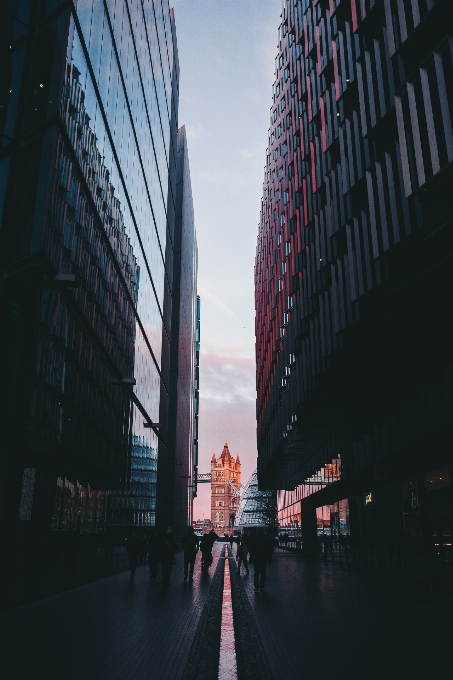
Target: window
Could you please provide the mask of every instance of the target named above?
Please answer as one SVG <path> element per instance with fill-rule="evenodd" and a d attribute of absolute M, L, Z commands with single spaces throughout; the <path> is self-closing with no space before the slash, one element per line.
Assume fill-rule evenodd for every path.
<path fill-rule="evenodd" d="M 281 112 L 285 109 L 286 105 L 286 101 L 284 96 L 280 102 L 280 110 Z"/>
<path fill-rule="evenodd" d="M 286 67 L 284 70 L 284 78 L 285 82 L 287 81 L 290 75 L 290 71 L 289 67 Z"/>
<path fill-rule="evenodd" d="M 283 177 L 283 167 L 281 166 L 278 170 L 278 178 L 280 181 Z"/>
<path fill-rule="evenodd" d="M 281 234 L 277 234 L 276 239 L 277 245 L 278 247 L 281 243 Z"/>
<path fill-rule="evenodd" d="M 287 299 L 287 310 L 288 310 L 292 309 L 294 305 L 292 296 L 288 296 Z M 290 361 L 291 363 L 291 360 Z"/>
<path fill-rule="evenodd" d="M 280 196 L 280 194 L 278 190 L 276 190 L 275 193 L 275 201 L 277 202 L 279 200 Z"/>
<path fill-rule="evenodd" d="M 291 243 L 289 239 L 285 244 L 285 256 L 288 256 L 291 252 Z M 288 192 L 284 192 L 284 203 L 285 201 L 285 194 L 288 194 Z"/>
<path fill-rule="evenodd" d="M 285 217 L 284 213 L 281 213 L 279 217 L 279 226 L 282 227 L 284 226 L 285 222 Z"/>
<path fill-rule="evenodd" d="M 285 143 L 284 142 L 281 146 L 281 156 L 284 157 L 286 155 L 287 151 L 287 144 Z"/>
<path fill-rule="evenodd" d="M 282 261 L 281 264 L 281 273 L 283 276 L 286 272 L 286 261 Z"/>
<path fill-rule="evenodd" d="M 283 194 L 283 204 L 286 205 L 288 203 L 289 199 L 289 193 L 288 191 L 284 191 Z"/>
<path fill-rule="evenodd" d="M 282 132 L 282 128 L 281 124 L 279 125 L 278 126 L 276 130 L 276 137 L 279 138 L 281 136 Z"/>
<path fill-rule="evenodd" d="M 280 93 L 280 83 L 277 83 L 276 88 L 276 97 L 277 95 L 277 98 Z"/>
<path fill-rule="evenodd" d="M 280 292 L 283 288 L 283 279 L 281 278 L 279 279 L 278 280 L 278 291 Z"/>

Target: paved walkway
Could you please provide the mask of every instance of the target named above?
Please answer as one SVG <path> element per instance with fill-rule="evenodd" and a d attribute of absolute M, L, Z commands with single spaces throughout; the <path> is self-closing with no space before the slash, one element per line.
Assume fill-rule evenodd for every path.
<path fill-rule="evenodd" d="M 239 680 L 254 678 L 321 680 L 335 679 L 370 680 L 448 677 L 451 669 L 451 642 L 453 636 L 451 600 L 418 588 L 388 586 L 375 575 L 358 574 L 291 554 L 279 553 L 268 570 L 268 579 L 264 593 L 253 593 L 253 566 L 248 576 L 237 577 L 234 562 L 230 559 L 231 581 Z M 6 680 L 76 680 L 136 680 L 144 678 L 155 680 L 175 680 L 196 677 L 200 680 L 218 680 L 212 663 L 196 663 L 207 650 L 216 649 L 216 642 L 209 636 L 219 637 L 223 584 L 223 544 L 215 544 L 210 577 L 202 576 L 198 558 L 193 586 L 182 582 L 182 553 L 173 571 L 170 589 L 162 593 L 160 583 L 150 583 L 146 566 L 137 569 L 135 582 L 131 583 L 127 573 L 122 573 L 2 614 L 0 620 L 2 646 L 0 666 L 1 676 Z"/>

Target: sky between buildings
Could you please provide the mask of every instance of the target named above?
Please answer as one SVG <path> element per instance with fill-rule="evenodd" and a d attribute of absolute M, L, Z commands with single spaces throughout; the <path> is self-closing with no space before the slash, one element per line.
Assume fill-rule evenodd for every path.
<path fill-rule="evenodd" d="M 256 466 L 254 290 L 254 263 L 269 121 L 269 116 L 281 6 L 280 0 L 173 0 L 180 65 L 180 94 L 179 125 L 186 125 L 199 255 L 198 287 L 201 301 L 199 472 L 209 472 L 212 453 L 220 454 L 226 439 L 233 455 L 239 453 L 242 464 L 242 481 L 244 485 Z M 194 518 L 210 517 L 210 484 L 199 485 L 194 505 Z"/>

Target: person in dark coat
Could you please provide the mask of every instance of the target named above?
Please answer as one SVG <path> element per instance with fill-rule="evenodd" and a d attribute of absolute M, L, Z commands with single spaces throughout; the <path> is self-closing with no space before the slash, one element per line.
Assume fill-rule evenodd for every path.
<path fill-rule="evenodd" d="M 204 573 L 208 573 L 209 566 L 211 566 L 212 562 L 212 544 L 211 539 L 209 534 L 203 534 L 199 546 L 200 550 L 202 554 L 202 569 Z"/>
<path fill-rule="evenodd" d="M 130 576 L 130 580 L 133 580 L 135 578 L 135 574 L 137 563 L 138 556 L 140 551 L 140 543 L 134 530 L 131 535 L 127 540 L 126 546 L 126 550 L 128 555 L 129 567 L 131 572 Z"/>
<path fill-rule="evenodd" d="M 266 571 L 268 555 L 268 545 L 265 534 L 261 529 L 255 538 L 253 542 L 254 570 L 254 591 L 257 592 L 264 590 L 266 579 Z"/>
<path fill-rule="evenodd" d="M 163 589 L 168 589 L 169 585 L 172 567 L 176 562 L 175 554 L 177 549 L 176 542 L 175 542 L 171 528 L 169 527 L 166 532 L 161 541 L 161 549 L 160 553 L 162 564 L 162 579 Z"/>
<path fill-rule="evenodd" d="M 245 534 L 241 536 L 241 537 L 238 543 L 237 555 L 238 569 L 237 573 L 240 575 L 240 570 L 242 562 L 246 569 L 246 574 L 249 575 L 249 569 L 248 565 L 247 556 L 249 551 L 248 546 L 248 540 Z"/>
<path fill-rule="evenodd" d="M 193 527 L 189 527 L 187 534 L 182 540 L 181 543 L 184 553 L 184 581 L 186 581 L 189 576 L 189 581 L 192 582 L 193 578 L 194 566 L 196 558 L 196 555 L 199 549 L 199 540 L 194 531 Z"/>
<path fill-rule="evenodd" d="M 155 529 L 149 539 L 148 544 L 148 556 L 150 572 L 150 580 L 155 582 L 157 574 L 157 567 L 160 556 L 160 547 L 159 532 Z"/>
<path fill-rule="evenodd" d="M 234 540 L 233 534 L 232 536 L 232 533 L 229 537 L 230 548 L 232 549 Z"/>
<path fill-rule="evenodd" d="M 172 567 L 176 562 L 175 554 L 177 550 L 177 546 L 173 534 L 172 530 L 169 526 L 163 537 L 162 535 L 160 555 L 162 563 L 162 581 L 164 589 L 168 588 L 172 569 Z"/>
<path fill-rule="evenodd" d="M 208 535 L 211 545 L 211 551 L 214 544 L 219 537 L 213 529 L 212 528 Z"/>

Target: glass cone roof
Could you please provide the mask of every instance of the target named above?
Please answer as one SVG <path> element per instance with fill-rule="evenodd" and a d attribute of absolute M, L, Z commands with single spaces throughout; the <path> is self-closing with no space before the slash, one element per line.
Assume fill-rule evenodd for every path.
<path fill-rule="evenodd" d="M 235 525 L 243 527 L 264 526 L 268 526 L 274 523 L 276 511 L 276 498 L 275 491 L 259 491 L 258 487 L 257 470 L 252 473 L 242 494 Z"/>

